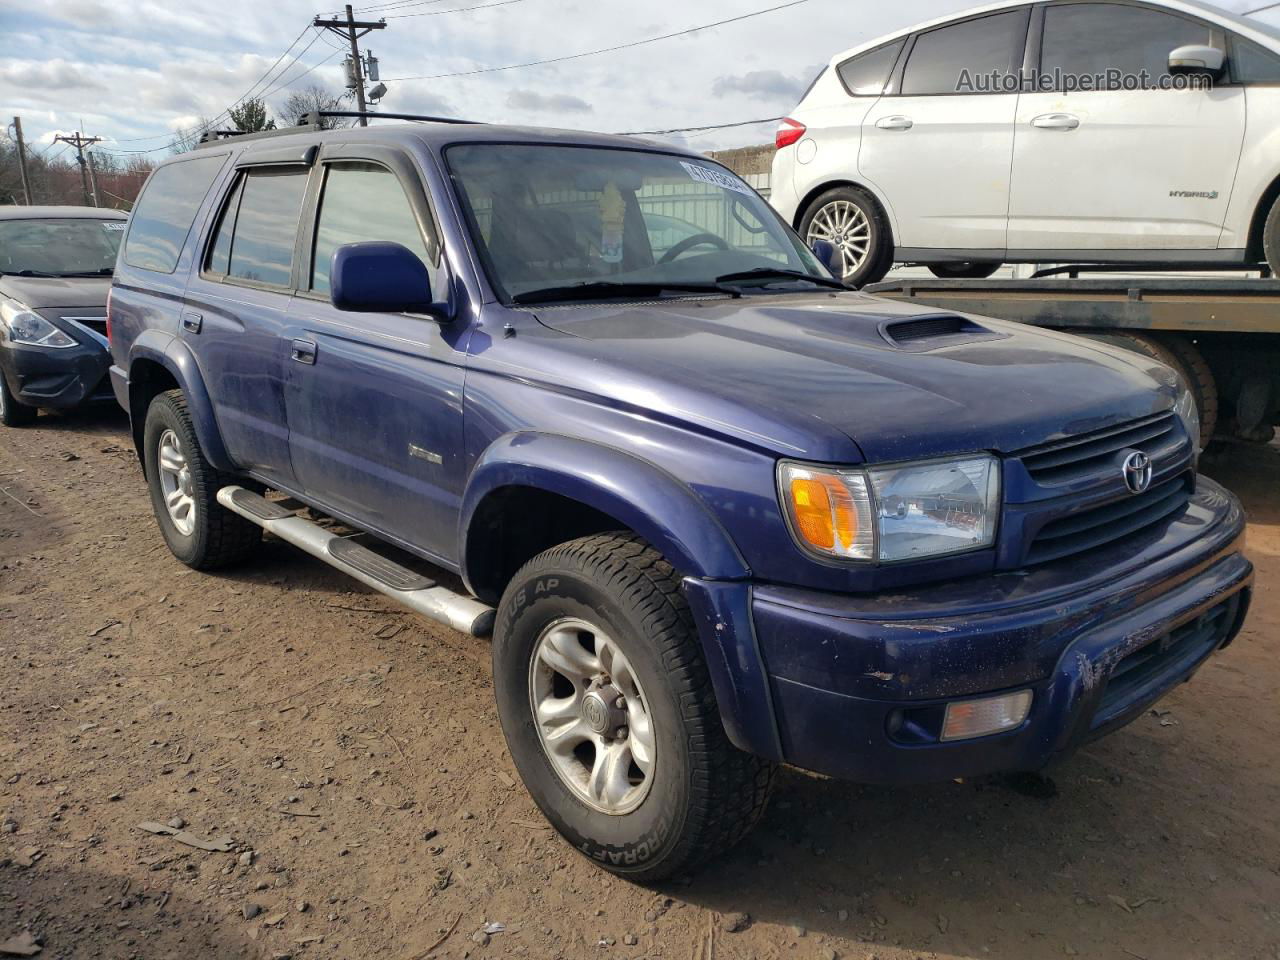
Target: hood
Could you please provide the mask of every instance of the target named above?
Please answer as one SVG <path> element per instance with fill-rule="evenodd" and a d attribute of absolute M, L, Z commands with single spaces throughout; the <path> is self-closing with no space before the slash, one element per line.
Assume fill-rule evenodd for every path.
<path fill-rule="evenodd" d="M 111 283 L 111 277 L 73 278 L 43 278 L 2 275 L 0 279 L 0 294 L 18 301 L 33 310 L 52 308 L 104 308 Z"/>
<path fill-rule="evenodd" d="M 671 409 L 661 412 L 768 447 L 785 456 L 825 459 L 859 453 L 871 463 L 989 450 L 1006 453 L 1164 411 L 1176 400 L 1169 369 L 1143 356 L 1075 337 L 994 319 L 968 317 L 853 293 L 816 293 L 615 305 L 570 305 L 536 310 L 540 323 L 569 337 L 557 345 L 589 362 L 573 364 L 573 386 L 627 404 L 637 397 L 662 398 Z"/>

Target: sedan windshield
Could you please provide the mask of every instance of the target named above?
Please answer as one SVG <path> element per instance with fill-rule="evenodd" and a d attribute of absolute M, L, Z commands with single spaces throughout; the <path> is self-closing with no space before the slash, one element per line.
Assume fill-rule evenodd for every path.
<path fill-rule="evenodd" d="M 118 219 L 68 218 L 49 218 L 45 219 L 0 219 L 0 274 L 41 277 L 109 276 L 113 269 L 126 221 Z"/>
<path fill-rule="evenodd" d="M 654 152 L 551 145 L 472 144 L 450 147 L 446 157 L 491 280 L 504 296 L 515 302 L 646 297 L 725 291 L 767 286 L 775 293 L 779 285 L 809 290 L 832 283 L 830 275 L 747 184 L 711 161 Z"/>

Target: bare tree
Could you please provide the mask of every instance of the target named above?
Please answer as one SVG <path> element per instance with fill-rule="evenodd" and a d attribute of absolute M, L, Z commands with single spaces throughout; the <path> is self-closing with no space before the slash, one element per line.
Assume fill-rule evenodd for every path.
<path fill-rule="evenodd" d="M 332 93 L 321 84 L 312 84 L 302 89 L 291 92 L 277 111 L 282 127 L 298 125 L 306 114 L 319 111 L 344 109 L 343 95 Z M 332 129 L 350 126 L 352 121 L 347 118 L 332 118 L 326 117 L 319 120 L 321 129 Z"/>
<path fill-rule="evenodd" d="M 200 142 L 203 135 L 216 129 L 213 121 L 206 117 L 200 117 L 193 126 L 184 128 L 177 128 L 174 135 L 169 144 L 169 148 L 172 153 L 183 153 L 194 149 Z"/>

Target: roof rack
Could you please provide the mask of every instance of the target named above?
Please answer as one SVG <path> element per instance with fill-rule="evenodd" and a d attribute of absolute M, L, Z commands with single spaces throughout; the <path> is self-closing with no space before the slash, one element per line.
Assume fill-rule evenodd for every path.
<path fill-rule="evenodd" d="M 322 110 L 306 113 L 300 119 L 299 124 L 317 124 L 319 118 L 345 118 L 386 119 L 455 124 L 476 124 L 482 122 L 456 118 L 403 113 L 375 112 L 371 111 Z"/>
<path fill-rule="evenodd" d="M 320 127 L 312 122 L 308 124 L 260 131 L 249 133 L 236 130 L 208 130 L 202 133 L 200 140 L 193 149 L 200 149 L 215 145 L 230 140 L 241 141 L 319 131 Z"/>

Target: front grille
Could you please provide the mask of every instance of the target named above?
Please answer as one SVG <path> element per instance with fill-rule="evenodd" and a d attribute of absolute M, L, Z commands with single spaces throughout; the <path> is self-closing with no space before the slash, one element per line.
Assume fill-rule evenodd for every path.
<path fill-rule="evenodd" d="M 1170 412 L 1099 431 L 1069 440 L 1032 448 L 1021 453 L 1020 457 L 1029 474 L 1039 484 L 1049 486 L 1066 483 L 1096 474 L 1115 461 L 1116 453 L 1127 450 L 1140 450 L 1155 461 L 1181 440 L 1181 431 L 1177 430 L 1176 415 Z"/>
<path fill-rule="evenodd" d="M 1053 520 L 1041 527 L 1029 546 L 1026 556 L 1027 564 L 1038 564 L 1085 551 L 1119 539 L 1132 536 L 1168 520 L 1184 511 L 1192 494 L 1194 476 L 1189 471 L 1152 487 L 1142 494 L 1130 495 Z"/>
<path fill-rule="evenodd" d="M 1177 628 L 1128 654 L 1113 667 L 1093 722 L 1095 728 L 1104 724 L 1138 703 L 1169 681 L 1198 662 L 1223 643 L 1236 622 L 1240 601 L 1238 594 L 1217 605 L 1196 619 Z"/>

